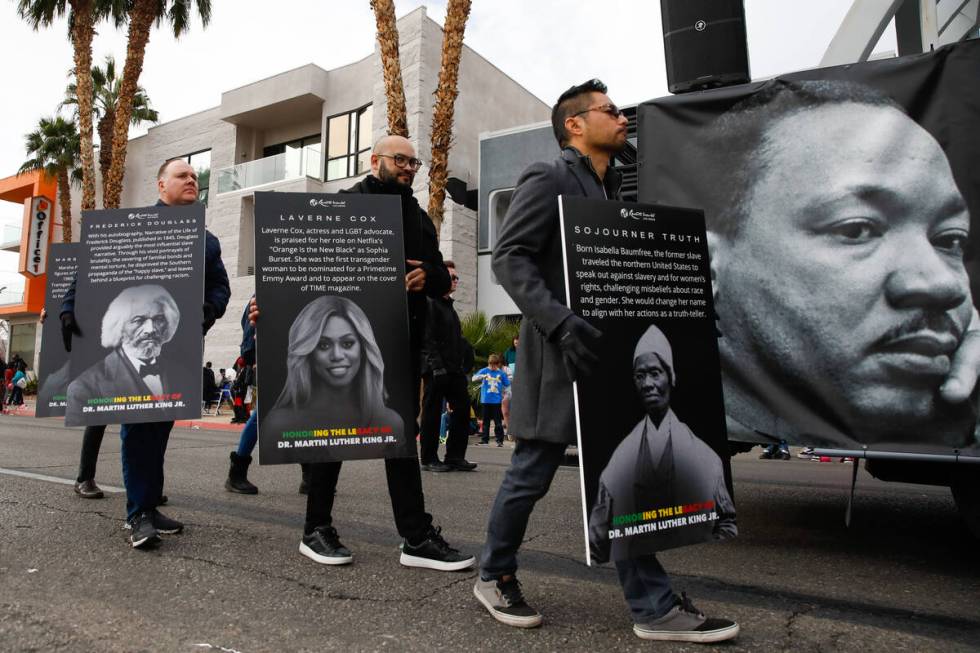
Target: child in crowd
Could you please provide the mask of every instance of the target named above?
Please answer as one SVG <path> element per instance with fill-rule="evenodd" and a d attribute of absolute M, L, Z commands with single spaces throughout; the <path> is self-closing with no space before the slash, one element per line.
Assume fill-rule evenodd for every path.
<path fill-rule="evenodd" d="M 510 380 L 506 373 L 500 369 L 501 358 L 496 354 L 491 354 L 488 359 L 488 367 L 483 368 L 471 378 L 475 381 L 482 381 L 481 390 L 482 416 L 483 422 L 481 439 L 480 444 L 489 444 L 490 420 L 495 421 L 494 428 L 495 439 L 498 447 L 503 447 L 504 433 L 501 406 L 504 389 L 510 386 Z"/>

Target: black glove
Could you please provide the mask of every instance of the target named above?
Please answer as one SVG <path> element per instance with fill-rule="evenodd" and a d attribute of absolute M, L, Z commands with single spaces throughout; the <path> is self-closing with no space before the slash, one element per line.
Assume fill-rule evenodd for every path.
<path fill-rule="evenodd" d="M 577 378 L 590 375 L 594 366 L 599 360 L 590 347 L 602 336 L 602 332 L 574 314 L 567 317 L 561 324 L 557 332 L 556 341 L 562 352 L 563 360 L 567 375 L 570 381 L 574 382 Z"/>
<path fill-rule="evenodd" d="M 67 311 L 60 315 L 62 325 L 61 329 L 64 347 L 67 352 L 71 352 L 71 347 L 73 334 L 81 336 L 81 332 L 78 326 L 73 312 Z"/>
<path fill-rule="evenodd" d="M 203 335 L 206 335 L 209 330 L 214 324 L 216 320 L 216 310 L 210 303 L 206 302 L 203 305 L 203 321 L 202 325 L 203 329 Z"/>

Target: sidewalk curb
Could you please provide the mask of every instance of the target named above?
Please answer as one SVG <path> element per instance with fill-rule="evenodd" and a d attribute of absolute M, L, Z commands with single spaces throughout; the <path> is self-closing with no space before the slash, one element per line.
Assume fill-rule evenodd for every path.
<path fill-rule="evenodd" d="M 178 420 L 174 422 L 174 428 L 186 428 L 203 430 L 226 431 L 232 431 L 239 432 L 244 428 L 243 424 L 220 423 L 210 422 L 202 420 Z M 13 412 L 13 416 L 31 417 L 35 417 L 35 412 L 34 408 Z M 63 419 L 55 417 L 54 419 Z"/>
<path fill-rule="evenodd" d="M 244 428 L 244 424 L 219 423 L 209 422 L 201 420 L 179 420 L 174 422 L 174 428 L 189 428 L 202 430 L 231 431 L 239 432 Z"/>

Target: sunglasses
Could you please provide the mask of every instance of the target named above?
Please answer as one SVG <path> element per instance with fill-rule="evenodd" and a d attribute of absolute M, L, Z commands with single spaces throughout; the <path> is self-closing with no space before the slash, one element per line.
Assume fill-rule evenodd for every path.
<path fill-rule="evenodd" d="M 402 154 L 389 155 L 385 154 L 378 154 L 379 157 L 391 158 L 397 167 L 414 171 L 418 170 L 423 166 L 423 161 L 417 158 L 412 157 L 408 157 Z"/>
<path fill-rule="evenodd" d="M 612 117 L 617 118 L 624 115 L 624 112 L 614 104 L 610 103 L 588 108 L 572 115 L 576 116 L 593 111 L 597 111 L 608 114 Z"/>

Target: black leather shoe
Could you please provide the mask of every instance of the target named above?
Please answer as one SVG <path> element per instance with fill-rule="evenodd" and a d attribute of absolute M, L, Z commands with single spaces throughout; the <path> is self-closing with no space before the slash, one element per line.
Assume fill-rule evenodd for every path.
<path fill-rule="evenodd" d="M 454 459 L 446 458 L 444 462 L 445 465 L 456 471 L 472 471 L 477 468 L 477 464 L 470 462 L 465 459 Z"/>
<path fill-rule="evenodd" d="M 453 468 L 437 460 L 432 462 L 422 464 L 421 467 L 423 470 L 431 472 L 446 472 L 453 471 Z"/>

